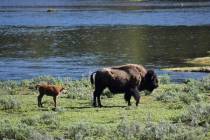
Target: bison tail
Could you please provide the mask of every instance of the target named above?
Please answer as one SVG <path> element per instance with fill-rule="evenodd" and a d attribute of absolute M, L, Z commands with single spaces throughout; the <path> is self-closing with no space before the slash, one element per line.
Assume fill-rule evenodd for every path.
<path fill-rule="evenodd" d="M 94 77 L 96 76 L 94 76 L 96 72 L 93 72 L 90 77 L 90 81 L 93 86 L 95 82 Z"/>

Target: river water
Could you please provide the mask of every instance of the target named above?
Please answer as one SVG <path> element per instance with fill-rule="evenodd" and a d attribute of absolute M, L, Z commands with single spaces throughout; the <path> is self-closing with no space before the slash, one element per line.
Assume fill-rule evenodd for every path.
<path fill-rule="evenodd" d="M 61 77 L 70 77 L 73 79 L 77 79 L 88 76 L 92 72 L 97 69 L 102 67 L 130 63 L 142 64 L 149 69 L 155 69 L 158 74 L 169 74 L 173 80 L 182 80 L 188 78 L 201 78 L 207 74 L 201 73 L 185 73 L 171 72 L 160 70 L 161 68 L 169 67 L 190 66 L 184 63 L 186 59 L 205 56 L 207 55 L 210 48 L 210 7 L 166 7 L 138 6 L 138 3 L 129 3 L 114 1 L 109 1 L 105 4 L 100 1 L 95 2 L 82 0 L 78 1 L 71 1 L 63 0 L 59 2 L 55 0 L 50 3 L 46 0 L 35 3 L 32 1 L 22 1 L 22 3 L 18 3 L 14 0 L 9 1 L 3 0 L 0 3 L 0 80 L 14 80 L 27 79 L 42 75 L 49 75 Z"/>

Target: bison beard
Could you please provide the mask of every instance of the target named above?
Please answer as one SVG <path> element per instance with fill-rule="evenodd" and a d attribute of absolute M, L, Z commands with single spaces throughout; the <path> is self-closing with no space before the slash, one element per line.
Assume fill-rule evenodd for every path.
<path fill-rule="evenodd" d="M 54 105 L 55 109 L 56 107 L 56 100 L 57 96 L 61 93 L 60 92 L 64 90 L 65 89 L 61 86 L 50 85 L 46 85 L 42 84 L 44 85 L 36 85 L 36 89 L 40 90 L 39 91 L 39 94 L 37 98 L 38 102 L 38 107 L 43 107 L 42 104 L 42 102 L 41 102 L 44 95 L 51 96 L 53 97 Z"/>
<path fill-rule="evenodd" d="M 104 89 L 107 88 L 113 93 L 125 93 L 123 98 L 127 101 L 129 106 L 131 105 L 130 99 L 131 99 L 132 95 L 136 101 L 136 106 L 138 106 L 140 99 L 139 91 L 145 90 L 154 91 L 152 90 L 158 87 L 158 82 L 157 77 L 153 70 L 149 70 L 147 71 L 143 66 L 134 64 L 126 64 L 128 65 L 117 66 L 108 68 L 104 68 L 95 72 L 91 74 L 90 79 L 92 86 L 93 84 L 95 85 L 95 89 L 93 93 L 93 106 L 95 107 L 97 106 L 102 107 L 100 96 Z"/>

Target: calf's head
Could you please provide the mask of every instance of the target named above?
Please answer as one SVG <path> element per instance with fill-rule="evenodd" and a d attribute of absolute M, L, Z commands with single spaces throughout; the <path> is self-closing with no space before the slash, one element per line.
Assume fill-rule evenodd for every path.
<path fill-rule="evenodd" d="M 147 90 L 151 92 L 156 88 L 158 87 L 158 79 L 156 73 L 152 70 L 148 70 L 142 82 L 144 83 L 141 85 L 141 88 Z"/>

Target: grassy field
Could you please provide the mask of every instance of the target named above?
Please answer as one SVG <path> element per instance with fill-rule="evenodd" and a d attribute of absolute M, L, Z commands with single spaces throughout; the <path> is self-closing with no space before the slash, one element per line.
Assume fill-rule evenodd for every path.
<path fill-rule="evenodd" d="M 99 139 L 103 140 L 110 139 L 118 140 L 137 139 L 152 140 L 187 139 L 191 140 L 210 139 L 210 102 L 209 100 L 210 76 L 198 81 L 190 79 L 184 83 L 176 84 L 170 82 L 170 78 L 168 75 L 159 77 L 160 87 L 151 94 L 147 96 L 147 92 L 141 92 L 141 101 L 140 106 L 136 107 L 132 98 L 133 105 L 128 108 L 122 94 L 113 95 L 109 92 L 105 91 L 102 97 L 102 104 L 106 107 L 100 108 L 93 108 L 91 105 L 92 94 L 93 90 L 88 79 L 83 79 L 74 81 L 67 78 L 56 78 L 48 76 L 38 77 L 30 80 L 16 81 L 4 81 L 0 82 L 0 139 L 16 139 L 20 140 L 25 139 L 43 140 L 54 139 L 73 139 L 77 140 L 88 139 Z M 37 98 L 38 92 L 34 88 L 37 83 L 47 83 L 63 85 L 67 89 L 66 93 L 61 95 L 58 99 L 58 108 L 53 111 L 53 101 L 51 97 L 47 96 L 43 97 L 44 108 L 37 108 Z"/>

